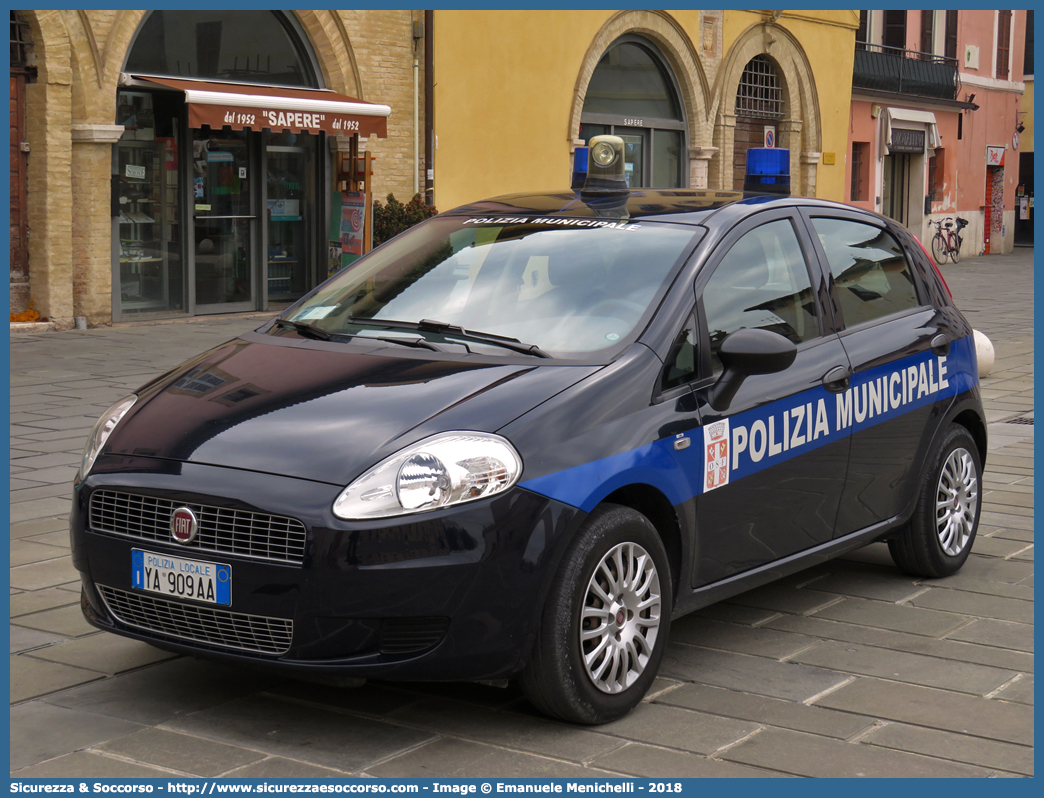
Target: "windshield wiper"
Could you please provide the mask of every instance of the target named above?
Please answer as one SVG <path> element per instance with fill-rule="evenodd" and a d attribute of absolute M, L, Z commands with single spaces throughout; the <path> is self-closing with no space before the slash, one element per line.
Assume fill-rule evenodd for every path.
<path fill-rule="evenodd" d="M 418 322 L 351 317 L 346 319 L 346 323 L 369 325 L 391 329 L 405 329 L 441 333 L 500 346 L 517 352 L 543 358 L 551 358 L 552 356 L 535 345 L 524 343 L 515 338 L 477 331 L 467 330 L 455 325 L 435 320 L 423 319 Z"/>
<path fill-rule="evenodd" d="M 403 338 L 345 334 L 345 336 L 364 340 L 370 340 L 403 345 L 404 346 L 427 349 L 433 351 L 443 352 L 448 351 L 444 348 L 423 338 Z"/>
<path fill-rule="evenodd" d="M 308 337 L 326 341 L 337 339 L 350 339 L 355 338 L 403 345 L 409 347 L 422 348 L 434 351 L 445 352 L 445 348 L 420 337 L 416 338 L 403 338 L 374 336 L 346 333 L 333 333 L 308 323 L 283 319 L 276 319 L 276 324 L 282 327 L 295 330 Z"/>
<path fill-rule="evenodd" d="M 320 340 L 328 341 L 332 339 L 333 335 L 329 332 L 309 323 L 279 318 L 275 320 L 275 324 L 281 327 L 289 329 L 293 329 L 305 336 Z"/>

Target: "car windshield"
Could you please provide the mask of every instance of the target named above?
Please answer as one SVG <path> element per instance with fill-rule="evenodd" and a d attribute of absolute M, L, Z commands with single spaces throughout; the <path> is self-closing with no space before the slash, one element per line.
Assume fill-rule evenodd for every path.
<path fill-rule="evenodd" d="M 403 335 L 393 322 L 420 323 L 411 334 L 484 352 L 497 344 L 467 336 L 472 332 L 508 337 L 562 357 L 613 347 L 633 332 L 661 295 L 700 228 L 666 224 L 592 219 L 497 219 L 451 217 L 431 219 L 392 240 L 323 285 L 288 312 L 283 323 L 315 335 L 392 335 Z"/>

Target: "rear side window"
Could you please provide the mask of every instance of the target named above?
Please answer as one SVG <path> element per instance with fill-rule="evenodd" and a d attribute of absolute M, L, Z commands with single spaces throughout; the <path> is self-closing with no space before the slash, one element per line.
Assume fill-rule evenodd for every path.
<path fill-rule="evenodd" d="M 900 245 L 887 231 L 872 225 L 842 219 L 813 218 L 813 224 L 827 258 L 838 292 L 846 327 L 851 327 L 899 312 L 918 307 L 919 303 L 912 271 Z"/>
<path fill-rule="evenodd" d="M 707 320 L 713 373 L 723 370 L 717 353 L 722 340 L 730 333 L 742 328 L 759 328 L 777 332 L 797 344 L 818 337 L 820 331 L 815 300 L 811 287 L 808 269 L 790 220 L 778 220 L 760 226 L 743 235 L 730 249 L 716 268 L 703 291 L 704 308 Z"/>

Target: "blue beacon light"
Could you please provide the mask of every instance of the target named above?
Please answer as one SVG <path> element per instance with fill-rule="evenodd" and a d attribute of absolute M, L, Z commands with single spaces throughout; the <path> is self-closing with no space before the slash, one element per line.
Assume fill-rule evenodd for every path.
<path fill-rule="evenodd" d="M 770 193 L 790 196 L 790 153 L 788 149 L 772 148 L 752 148 L 747 150 L 744 192 Z"/>
<path fill-rule="evenodd" d="M 575 190 L 581 189 L 586 181 L 588 169 L 588 160 L 589 148 L 585 146 L 574 148 L 574 158 L 571 188 Z"/>

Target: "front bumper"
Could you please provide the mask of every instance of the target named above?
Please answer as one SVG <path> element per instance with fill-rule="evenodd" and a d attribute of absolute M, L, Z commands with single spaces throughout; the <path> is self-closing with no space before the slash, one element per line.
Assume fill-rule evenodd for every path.
<path fill-rule="evenodd" d="M 193 655 L 346 676 L 439 680 L 508 678 L 522 669 L 534 636 L 547 587 L 565 547 L 585 515 L 579 510 L 517 487 L 502 496 L 405 518 L 362 523 L 340 521 L 330 511 L 339 486 L 254 472 L 144 457 L 101 457 L 87 480 L 75 489 L 71 519 L 72 562 L 82 574 L 85 618 L 99 628 Z M 165 539 L 143 539 L 132 534 L 92 528 L 91 497 L 102 489 L 136 497 L 293 518 L 303 522 L 306 536 L 300 564 L 278 563 L 226 552 L 203 551 Z M 131 583 L 131 552 L 134 548 L 189 559 L 232 565 L 232 605 L 228 607 L 160 596 L 135 589 Z M 254 646 L 240 642 L 265 632 L 266 624 L 286 636 L 287 645 Z"/>

